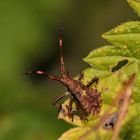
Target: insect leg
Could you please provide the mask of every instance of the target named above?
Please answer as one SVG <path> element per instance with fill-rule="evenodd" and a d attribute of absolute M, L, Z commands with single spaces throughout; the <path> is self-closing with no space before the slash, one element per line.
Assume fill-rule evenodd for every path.
<path fill-rule="evenodd" d="M 52 104 L 58 108 L 60 112 L 62 106 L 56 102 L 60 101 L 62 98 L 63 98 L 69 94 L 67 93 L 65 93 L 65 94 L 58 97 L 52 101 Z"/>
<path fill-rule="evenodd" d="M 78 78 L 79 81 L 81 81 L 84 76 L 84 74 L 85 73 L 81 72 Z"/>
<path fill-rule="evenodd" d="M 85 112 L 84 112 L 80 103 L 78 99 L 74 96 L 73 95 L 73 100 L 74 98 L 76 106 L 76 110 L 79 111 L 79 116 L 81 120 L 87 120 Z"/>
<path fill-rule="evenodd" d="M 89 81 L 86 86 L 86 87 L 90 87 L 95 81 L 97 85 L 98 84 L 99 78 L 97 77 L 95 77 Z"/>
<path fill-rule="evenodd" d="M 86 89 L 86 86 L 81 82 L 83 81 L 81 81 L 84 76 L 84 73 L 82 71 L 79 76 L 77 81 L 82 88 Z"/>

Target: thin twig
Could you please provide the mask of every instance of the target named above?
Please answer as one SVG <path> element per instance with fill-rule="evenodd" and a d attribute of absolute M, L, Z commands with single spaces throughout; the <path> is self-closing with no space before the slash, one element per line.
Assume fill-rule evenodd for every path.
<path fill-rule="evenodd" d="M 119 116 L 113 132 L 112 139 L 110 140 L 117 140 L 117 139 L 119 135 L 120 130 L 122 125 L 122 121 L 123 121 L 126 115 L 128 108 L 128 107 L 132 93 L 132 89 L 134 84 L 135 78 L 136 78 L 135 75 L 132 75 L 128 81 L 126 86 L 127 86 L 125 94 L 123 100 L 124 100 L 122 106 L 120 107 Z"/>

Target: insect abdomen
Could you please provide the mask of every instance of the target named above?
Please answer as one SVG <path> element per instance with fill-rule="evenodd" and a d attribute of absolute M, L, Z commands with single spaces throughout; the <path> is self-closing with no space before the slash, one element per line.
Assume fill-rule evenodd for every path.
<path fill-rule="evenodd" d="M 101 98 L 100 93 L 96 92 L 92 89 L 91 88 L 92 92 L 87 93 L 89 94 L 83 93 L 85 94 L 79 94 L 79 98 L 78 96 L 80 102 L 82 106 L 85 111 L 86 112 L 90 114 L 91 114 L 95 115 L 99 113 L 100 111 L 102 99 Z"/>

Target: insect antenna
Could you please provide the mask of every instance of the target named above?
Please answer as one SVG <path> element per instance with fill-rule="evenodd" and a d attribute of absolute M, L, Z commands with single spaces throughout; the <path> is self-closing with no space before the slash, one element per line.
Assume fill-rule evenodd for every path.
<path fill-rule="evenodd" d="M 59 81 L 60 81 L 60 78 L 52 74 L 51 74 L 44 71 L 38 70 L 36 71 L 28 71 L 23 74 L 26 75 L 35 75 L 33 74 L 38 75 L 42 75 L 52 80 Z"/>
<path fill-rule="evenodd" d="M 63 29 L 63 25 L 61 21 L 60 27 L 59 42 L 60 56 L 60 72 L 63 74 L 65 74 L 64 57 L 63 54 L 63 42 L 62 37 Z M 49 74 L 47 72 L 39 70 L 35 71 L 29 71 L 24 73 L 24 75 L 32 75 L 30 74 L 42 75 L 49 78 L 50 79 L 58 81 L 62 81 L 59 79 L 61 78 L 51 74 Z M 69 72 L 67 72 L 68 74 L 69 76 Z"/>
<path fill-rule="evenodd" d="M 63 30 L 63 26 L 62 21 L 60 25 L 60 30 L 59 41 L 60 55 L 60 72 L 63 74 L 65 74 L 65 69 L 64 62 L 63 49 L 63 42 L 62 38 Z"/>

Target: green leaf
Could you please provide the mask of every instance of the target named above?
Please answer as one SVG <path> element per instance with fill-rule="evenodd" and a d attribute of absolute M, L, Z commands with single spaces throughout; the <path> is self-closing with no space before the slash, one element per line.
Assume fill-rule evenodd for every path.
<path fill-rule="evenodd" d="M 110 104 L 113 98 L 115 97 L 122 86 L 124 81 L 125 81 L 129 78 L 132 73 L 136 73 L 137 75 L 137 77 L 133 93 L 133 100 L 134 98 L 135 102 L 139 102 L 140 100 L 140 95 L 139 93 L 140 89 L 139 84 L 140 86 L 140 78 L 139 63 L 136 61 L 129 61 L 128 64 L 122 67 L 116 71 L 114 72 L 112 72 L 110 67 L 109 66 L 108 71 L 106 70 L 98 70 L 93 68 L 85 70 L 84 75 L 83 83 L 87 83 L 91 79 L 96 76 L 99 77 L 99 82 L 97 87 L 99 92 L 101 92 L 102 93 L 103 103 L 108 104 Z M 105 59 L 103 59 L 105 66 L 106 62 Z M 98 71 L 98 73 L 94 73 Z M 97 66 L 100 67 L 100 65 Z M 94 56 L 93 59 L 94 61 Z M 117 62 L 117 59 L 116 60 Z"/>
<path fill-rule="evenodd" d="M 123 128 L 120 136 L 118 139 L 119 140 L 124 140 L 122 139 L 126 140 L 125 139 L 129 140 L 131 139 L 127 139 L 127 132 L 134 131 L 130 129 L 132 125 L 133 126 L 135 130 L 137 129 L 139 130 L 139 124 L 138 121 L 136 122 L 137 119 L 136 118 L 138 115 L 139 110 L 138 109 L 140 104 L 136 104 L 131 106 L 130 106 L 128 111 L 127 118 L 126 116 L 124 123 L 123 121 L 124 125 L 124 130 Z M 77 140 L 82 136 L 88 131 L 90 131 L 95 124 L 95 122 L 93 126 L 93 123 L 90 127 L 90 125 L 84 125 L 80 127 L 73 128 L 64 133 L 58 140 Z M 95 134 L 98 134 L 99 135 L 101 140 L 108 140 L 112 139 L 110 138 L 112 134 L 112 131 L 105 130 L 101 128 L 98 131 L 98 133 L 95 132 L 97 132 L 96 130 L 91 133 L 91 134 L 86 137 L 86 140 L 95 140 L 97 139 L 97 135 Z M 134 124 L 130 122 L 135 118 L 136 119 L 135 121 L 135 125 L 133 125 Z M 139 131 L 138 130 L 138 133 L 133 135 L 133 136 L 130 137 L 137 137 L 135 136 L 139 135 Z M 107 108 L 109 106 L 106 106 L 106 108 L 103 108 L 104 112 Z M 94 120 L 89 120 L 89 122 L 92 121 Z M 105 113 L 103 112 L 102 112 L 103 115 Z M 136 140 L 138 139 L 133 139 Z M 136 124 L 137 122 L 138 124 Z M 131 132 L 130 134 L 132 134 Z M 97 124 L 97 121 L 96 122 Z"/>
<path fill-rule="evenodd" d="M 140 16 L 140 0 L 127 0 L 130 5 L 139 16 Z"/>
<path fill-rule="evenodd" d="M 102 37 L 110 42 L 116 46 L 120 46 L 119 47 L 128 51 L 129 51 L 134 58 L 138 58 L 139 60 L 140 56 L 140 22 L 136 21 L 134 22 L 130 21 L 132 22 L 128 22 L 121 25 L 109 31 L 102 35 Z"/>
<path fill-rule="evenodd" d="M 89 130 L 91 129 L 88 127 L 76 127 L 78 128 L 74 128 L 69 130 L 62 135 L 58 140 L 79 140 L 77 139 Z M 93 139 L 95 139 L 95 134 L 91 135 L 93 136 Z"/>
<path fill-rule="evenodd" d="M 103 99 L 101 111 L 99 115 L 95 116 L 89 115 L 88 122 L 83 120 L 81 120 L 79 116 L 74 116 L 74 121 L 73 121 L 61 112 L 59 114 L 59 119 L 62 119 L 71 124 L 78 126 L 93 126 L 98 120 L 101 115 L 107 110 L 108 106 L 112 103 L 112 99 L 115 98 L 119 91 L 123 85 L 124 81 L 125 81 L 129 78 L 132 73 L 136 73 L 138 76 L 139 74 L 136 62 L 132 62 L 128 64 L 126 66 L 120 70 L 113 73 L 106 70 L 100 70 L 92 68 L 86 69 L 84 72 L 84 77 L 82 81 L 85 84 L 87 84 L 92 78 L 96 76 L 99 77 L 99 82 L 97 86 L 98 90 L 101 94 L 102 99 Z M 140 90 L 139 86 L 140 80 L 139 78 L 137 78 L 136 85 L 138 85 L 134 87 L 133 97 L 132 95 L 134 101 L 137 102 L 139 102 L 140 98 L 139 92 Z M 68 105 L 69 101 L 70 100 L 67 100 L 62 104 L 63 108 Z M 94 87 L 96 85 L 93 85 L 93 89 Z M 134 69 L 133 71 L 131 70 Z M 138 77 L 140 77 L 139 75 Z"/>
<path fill-rule="evenodd" d="M 90 127 L 96 124 L 99 119 L 99 118 L 98 114 L 97 116 L 89 115 L 87 119 L 88 119 L 88 121 L 86 120 L 81 120 L 79 116 L 78 115 L 74 115 L 73 122 L 72 119 L 67 116 L 68 115 L 63 113 L 65 112 L 61 111 L 60 112 L 58 116 L 58 119 L 62 119 L 66 121 L 66 122 L 76 126 L 84 127 L 82 126 Z M 65 111 L 66 113 L 68 111 L 66 107 L 67 106 L 69 105 L 69 99 L 65 101 L 62 105 L 62 107 Z M 102 111 L 101 109 L 100 115 L 104 114 L 106 109 L 110 106 L 108 104 L 104 104 L 102 107 Z"/>
<path fill-rule="evenodd" d="M 122 71 L 115 72 L 113 75 L 110 71 L 110 73 L 104 70 L 104 71 L 99 70 L 92 68 L 90 68 L 84 71 L 84 77 L 82 81 L 85 84 L 89 82 L 92 76 L 92 78 L 96 76 L 100 77 L 99 78 L 99 82 L 97 87 L 98 89 L 98 90 L 101 94 L 102 100 L 103 98 L 102 106 L 100 114 L 96 116 L 90 115 L 89 114 L 88 120 L 90 121 L 85 121 L 80 119 L 80 117 L 75 115 L 73 121 L 66 115 L 63 114 L 63 112 L 60 112 L 59 115 L 59 119 L 62 119 L 71 124 L 78 126 L 92 126 L 96 124 L 102 114 L 104 114 L 104 113 L 112 102 L 112 99 L 115 98 L 118 93 L 118 92 L 122 87 L 125 80 L 129 78 L 132 73 L 132 69 L 135 68 L 136 68 L 134 72 L 138 74 L 137 64 L 135 63 L 131 63 L 121 70 Z M 138 93 L 139 93 L 139 87 L 135 87 L 134 89 L 133 96 L 132 96 L 134 101 L 137 102 L 139 102 L 140 97 Z M 65 108 L 69 104 L 69 100 L 67 100 L 62 104 L 63 108 Z M 138 78 L 136 83 L 139 84 L 139 80 Z M 94 84 L 93 87 L 94 89 Z"/>
<path fill-rule="evenodd" d="M 127 139 L 128 140 L 139 140 L 140 136 L 140 125 L 139 127 L 140 123 L 140 107 L 139 109 L 140 103 L 136 104 L 135 105 L 135 114 L 134 111 L 134 107 L 132 111 L 132 107 L 130 111 L 129 110 L 129 115 L 131 111 L 131 116 L 134 112 L 135 116 L 134 114 L 133 117 L 126 122 L 123 127 L 121 131 L 120 137 L 125 140 Z"/>
<path fill-rule="evenodd" d="M 116 66 L 119 61 L 127 60 L 133 62 L 131 61 L 135 61 L 136 60 L 132 57 L 132 53 L 128 50 L 124 48 L 122 50 L 120 47 L 112 46 L 104 46 L 106 47 L 102 47 L 98 49 L 94 50 L 85 58 L 84 57 L 84 61 L 88 63 L 92 66 L 97 69 L 104 70 L 112 71 L 110 70 L 115 66 Z"/>
<path fill-rule="evenodd" d="M 82 136 L 88 131 L 91 130 L 91 127 L 76 127 L 78 128 L 73 128 L 64 133 L 58 140 L 79 140 L 81 137 Z M 111 132 L 112 131 L 108 132 L 104 130 L 101 130 L 100 133 L 102 137 L 100 137 L 100 140 L 110 140 L 111 136 Z M 98 136 L 96 132 L 94 130 L 94 132 L 87 136 L 86 139 L 87 140 L 97 140 Z M 119 140 L 121 140 L 120 138 Z"/>

